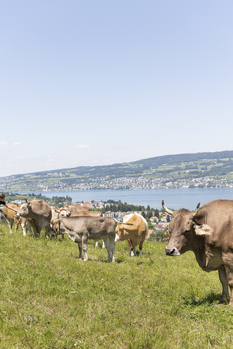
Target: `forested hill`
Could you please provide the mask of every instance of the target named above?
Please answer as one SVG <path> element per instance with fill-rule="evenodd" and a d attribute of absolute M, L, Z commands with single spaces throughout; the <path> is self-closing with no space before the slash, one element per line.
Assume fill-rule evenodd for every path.
<path fill-rule="evenodd" d="M 211 186 L 214 178 L 215 184 L 220 181 L 224 187 L 233 180 L 233 151 L 224 151 L 222 152 L 210 152 L 190 154 L 184 154 L 160 156 L 127 163 L 122 163 L 103 166 L 84 166 L 73 168 L 39 172 L 27 174 L 22 174 L 0 178 L 0 189 L 17 190 L 43 190 L 65 190 L 108 189 L 132 189 L 159 188 L 168 187 L 166 183 L 171 183 L 169 187 L 191 186 L 195 184 L 195 179 L 199 179 L 199 186 L 207 186 L 206 181 L 200 179 L 208 177 L 208 185 Z M 181 183 L 176 186 L 176 182 Z M 135 188 L 133 184 L 137 183 Z M 223 185 L 223 178 L 225 184 Z"/>

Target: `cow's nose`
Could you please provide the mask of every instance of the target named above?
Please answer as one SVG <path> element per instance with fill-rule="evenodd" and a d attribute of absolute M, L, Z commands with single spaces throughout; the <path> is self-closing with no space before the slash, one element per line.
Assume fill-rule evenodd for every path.
<path fill-rule="evenodd" d="M 168 255 L 173 255 L 175 251 L 175 248 L 165 248 L 165 254 Z"/>

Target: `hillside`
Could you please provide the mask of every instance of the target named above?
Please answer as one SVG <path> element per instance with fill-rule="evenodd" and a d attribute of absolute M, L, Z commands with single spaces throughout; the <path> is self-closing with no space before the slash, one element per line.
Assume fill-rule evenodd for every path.
<path fill-rule="evenodd" d="M 51 190 L 78 190 L 101 189 L 147 189 L 183 187 L 202 187 L 233 186 L 233 151 L 224 151 L 222 152 L 211 152 L 188 154 L 168 155 L 139 160 L 139 161 L 102 166 L 86 166 L 24 174 L 14 175 L 0 178 L 0 190 L 32 190 L 36 191 Z"/>

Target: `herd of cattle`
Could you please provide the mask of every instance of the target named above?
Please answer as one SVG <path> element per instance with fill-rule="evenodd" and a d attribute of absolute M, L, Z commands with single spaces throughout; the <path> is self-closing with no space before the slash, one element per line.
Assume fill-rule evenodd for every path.
<path fill-rule="evenodd" d="M 3 209 L 3 213 L 11 233 L 14 222 L 16 231 L 19 224 L 21 224 L 24 236 L 28 230 L 30 234 L 36 237 L 40 236 L 41 229 L 45 228 L 45 236 L 50 235 L 67 234 L 73 242 L 78 243 L 79 249 L 79 258 L 82 259 L 84 254 L 84 261 L 88 261 L 87 248 L 87 243 L 89 239 L 95 240 L 96 244 L 99 240 L 103 241 L 108 253 L 108 262 L 115 262 L 115 241 L 119 241 L 127 240 L 129 245 L 130 255 L 136 255 L 136 247 L 139 243 L 139 254 L 141 254 L 143 243 L 148 233 L 148 223 L 142 216 L 136 213 L 125 216 L 123 222 L 117 222 L 114 218 L 104 217 L 100 211 L 92 211 L 86 206 L 81 206 L 77 204 L 72 204 L 59 208 L 50 207 L 49 204 L 42 200 L 33 200 L 23 204 L 19 207 L 13 204 L 8 204 Z"/>
<path fill-rule="evenodd" d="M 60 209 L 51 208 L 46 202 L 39 200 L 34 200 L 27 202 L 20 207 L 8 204 L 12 209 L 3 208 L 3 212 L 11 232 L 13 221 L 17 226 L 21 223 L 24 236 L 27 230 L 35 236 L 39 236 L 42 229 L 46 227 L 46 234 L 67 234 L 73 242 L 79 243 L 79 257 L 82 258 L 82 251 L 84 254 L 84 260 L 88 260 L 87 251 L 87 245 L 88 239 L 93 239 L 94 241 L 103 240 L 108 252 L 108 262 L 115 262 L 115 242 L 119 240 L 127 240 L 129 245 L 130 255 L 136 255 L 136 247 L 139 243 L 140 254 L 141 254 L 142 246 L 148 232 L 148 225 L 145 219 L 140 215 L 135 213 L 124 217 L 123 222 L 119 222 L 112 218 L 103 217 L 101 212 L 96 212 L 90 211 L 87 207 L 74 204 L 66 206 Z M 222 285 L 222 298 L 224 303 L 230 298 L 230 300 L 229 305 L 233 305 L 233 200 L 217 200 L 204 204 L 201 208 L 199 203 L 195 211 L 191 211 L 183 208 L 175 211 L 168 209 L 162 200 L 162 205 L 165 211 L 173 217 L 172 221 L 169 225 L 170 239 L 168 245 L 165 249 L 166 256 L 178 256 L 188 251 L 193 251 L 200 267 L 205 271 L 209 272 L 214 270 L 218 270 L 219 278 Z M 230 297 L 229 296 L 228 285 L 230 288 Z"/>

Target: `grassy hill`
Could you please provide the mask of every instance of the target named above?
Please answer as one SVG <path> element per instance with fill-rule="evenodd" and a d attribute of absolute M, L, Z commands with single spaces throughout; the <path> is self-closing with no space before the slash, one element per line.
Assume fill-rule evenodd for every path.
<path fill-rule="evenodd" d="M 76 348 L 83 349 L 100 349 L 185 348 L 233 348 L 232 330 L 233 326 L 233 311 L 226 305 L 219 306 L 221 288 L 217 272 L 205 273 L 198 266 L 194 256 L 191 252 L 178 257 L 167 257 L 164 252 L 165 244 L 146 241 L 143 247 L 143 256 L 129 257 L 127 243 L 123 242 L 116 243 L 116 263 L 107 263 L 107 250 L 99 247 L 95 248 L 93 242 L 88 243 L 88 252 L 89 260 L 85 262 L 78 259 L 78 246 L 69 239 L 46 239 L 42 236 L 36 240 L 29 236 L 23 237 L 21 230 L 10 234 L 6 225 L 0 224 L 0 255 L 2 266 L 0 272 L 1 283 L 0 288 L 0 348 L 37 349 L 72 349 Z"/>
<path fill-rule="evenodd" d="M 131 188 L 130 180 L 141 178 L 147 181 L 165 178 L 169 180 L 175 181 L 183 179 L 202 178 L 209 176 L 224 176 L 233 181 L 233 151 L 224 151 L 222 152 L 210 152 L 191 154 L 167 155 L 145 159 L 133 162 L 116 164 L 104 166 L 85 166 L 67 169 L 63 169 L 26 174 L 22 174 L 0 178 L 0 189 L 11 190 L 38 190 L 46 188 L 52 190 L 61 190 L 68 186 L 71 189 L 98 189 L 105 188 L 110 189 L 105 184 L 112 181 L 111 189 L 121 189 L 120 185 L 117 184 L 117 180 L 125 178 L 124 189 Z"/>

